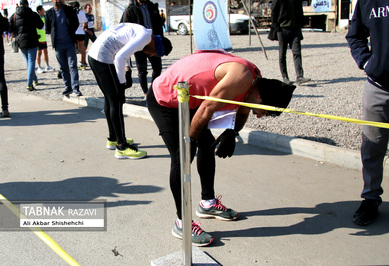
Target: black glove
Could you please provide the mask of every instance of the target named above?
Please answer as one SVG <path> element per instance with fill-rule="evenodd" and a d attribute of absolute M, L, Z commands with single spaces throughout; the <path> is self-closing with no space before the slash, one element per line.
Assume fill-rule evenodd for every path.
<path fill-rule="evenodd" d="M 215 148 L 219 143 L 219 146 L 216 152 L 216 155 L 221 158 L 231 157 L 233 155 L 235 148 L 236 143 L 235 139 L 238 134 L 238 133 L 231 129 L 226 129 L 215 141 L 210 147 Z"/>
<path fill-rule="evenodd" d="M 125 76 L 126 79 L 125 88 L 129 88 L 131 87 L 133 83 L 132 76 L 132 70 L 129 68 L 127 71 L 126 69 Z"/>

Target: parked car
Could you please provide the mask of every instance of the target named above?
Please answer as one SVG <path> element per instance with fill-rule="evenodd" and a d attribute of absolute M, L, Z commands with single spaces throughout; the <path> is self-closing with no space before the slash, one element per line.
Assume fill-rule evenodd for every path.
<path fill-rule="evenodd" d="M 189 21 L 189 10 L 188 6 L 172 6 L 169 8 L 170 30 L 175 31 L 180 35 L 185 35 L 189 34 L 189 28 L 190 30 Z M 249 16 L 244 14 L 236 14 L 233 13 L 229 14 L 230 18 L 230 34 L 247 34 L 249 29 Z M 192 24 L 193 22 L 193 14 L 192 16 Z M 193 23 L 192 25 L 192 31 L 193 29 Z M 254 18 L 251 19 L 254 21 Z"/>

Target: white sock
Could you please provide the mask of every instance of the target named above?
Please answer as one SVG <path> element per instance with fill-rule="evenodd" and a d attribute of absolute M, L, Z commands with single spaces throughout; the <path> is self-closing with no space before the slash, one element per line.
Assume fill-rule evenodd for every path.
<path fill-rule="evenodd" d="M 213 205 L 215 204 L 216 200 L 217 199 L 212 199 L 210 200 L 201 200 L 201 205 L 205 208 L 209 208 Z"/>
<path fill-rule="evenodd" d="M 182 228 L 182 220 L 181 220 L 177 218 L 176 222 L 179 228 Z"/>

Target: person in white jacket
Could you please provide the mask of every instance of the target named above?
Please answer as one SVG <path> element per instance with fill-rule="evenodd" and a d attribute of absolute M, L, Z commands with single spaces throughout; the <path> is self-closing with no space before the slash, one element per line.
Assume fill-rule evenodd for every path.
<path fill-rule="evenodd" d="M 105 101 L 104 110 L 108 124 L 109 134 L 107 148 L 112 150 L 116 148 L 115 157 L 121 159 L 140 159 L 147 155 L 146 151 L 139 150 L 133 144 L 133 139 L 127 139 L 125 135 L 125 129 L 122 108 L 125 101 L 125 91 L 126 85 L 125 68 L 127 60 L 136 52 L 142 51 L 150 56 L 157 56 L 161 57 L 170 53 L 172 49 L 171 43 L 167 38 L 156 35 L 152 35 L 152 31 L 138 24 L 128 23 L 121 23 L 112 27 L 101 33 L 91 47 L 88 53 L 88 62 L 96 78 L 98 84 L 104 95 Z"/>

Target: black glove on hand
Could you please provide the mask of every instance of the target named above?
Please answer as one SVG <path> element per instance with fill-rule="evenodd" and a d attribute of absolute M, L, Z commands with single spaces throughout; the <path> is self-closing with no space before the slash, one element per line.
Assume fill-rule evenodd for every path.
<path fill-rule="evenodd" d="M 125 75 L 126 80 L 125 87 L 125 88 L 129 88 L 131 87 L 133 83 L 132 76 L 132 70 L 130 69 L 128 70 L 126 70 Z"/>
<path fill-rule="evenodd" d="M 231 129 L 226 129 L 215 141 L 212 145 L 213 148 L 217 146 L 219 143 L 219 146 L 216 152 L 216 155 L 221 158 L 231 157 L 233 155 L 235 148 L 236 143 L 235 139 L 238 134 L 233 130 Z"/>

